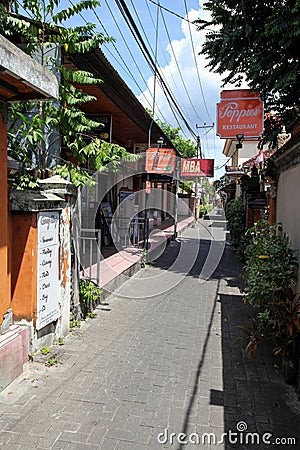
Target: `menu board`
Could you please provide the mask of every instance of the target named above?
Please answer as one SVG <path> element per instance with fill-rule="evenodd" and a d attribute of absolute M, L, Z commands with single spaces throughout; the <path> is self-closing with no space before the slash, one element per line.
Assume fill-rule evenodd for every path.
<path fill-rule="evenodd" d="M 39 330 L 59 317 L 59 256 L 59 212 L 55 211 L 43 211 L 38 214 L 38 241 L 37 248 L 38 254 L 37 277 L 37 318 L 36 329 Z"/>
<path fill-rule="evenodd" d="M 119 209 L 119 213 L 120 217 L 131 219 L 133 217 L 134 213 L 135 198 L 134 191 L 130 190 L 120 190 L 119 195 L 119 202 L 120 200 Z"/>

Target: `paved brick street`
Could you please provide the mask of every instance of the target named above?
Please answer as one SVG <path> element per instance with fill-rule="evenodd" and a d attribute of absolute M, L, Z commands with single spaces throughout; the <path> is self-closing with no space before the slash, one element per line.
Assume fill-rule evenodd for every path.
<path fill-rule="evenodd" d="M 34 363 L 27 363 L 26 372 L 0 395 L 0 447 L 6 450 L 57 449 L 150 450 L 193 448 L 258 449 L 271 448 L 266 444 L 234 444 L 225 439 L 224 443 L 199 445 L 179 443 L 177 437 L 182 432 L 194 442 L 205 433 L 214 433 L 219 441 L 223 432 L 247 426 L 249 432 L 270 433 L 277 437 L 299 437 L 300 423 L 300 409 L 296 394 L 292 387 L 285 385 L 273 365 L 271 351 L 263 346 L 256 361 L 247 359 L 243 345 L 236 345 L 235 340 L 239 335 L 237 324 L 247 323 L 248 309 L 242 302 L 241 287 L 241 267 L 230 246 L 226 246 L 221 262 L 215 272 L 214 263 L 223 252 L 224 221 L 217 215 L 212 222 L 200 220 L 196 226 L 185 231 L 179 242 L 173 241 L 158 260 L 140 271 L 107 300 L 109 305 L 97 307 L 97 317 L 86 322 L 66 339 L 64 345 L 52 347 L 59 364 L 47 368 L 41 361 L 49 356 L 37 356 Z M 206 282 L 199 283 L 199 274 L 206 260 L 205 273 L 214 272 Z M 277 448 L 286 448 L 282 443 Z M 212 234 L 215 240 L 211 245 Z"/>

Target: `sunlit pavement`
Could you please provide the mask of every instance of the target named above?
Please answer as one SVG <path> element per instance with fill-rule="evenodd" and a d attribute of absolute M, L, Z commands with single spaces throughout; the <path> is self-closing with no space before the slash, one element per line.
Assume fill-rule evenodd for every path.
<path fill-rule="evenodd" d="M 280 375 L 273 365 L 272 354 L 267 345 L 262 345 L 256 361 L 246 358 L 245 345 L 234 343 L 239 334 L 237 325 L 246 323 L 251 310 L 243 304 L 241 291 L 241 266 L 230 247 L 225 245 L 226 234 L 223 217 L 219 215 L 205 221 L 199 220 L 195 228 L 188 228 L 177 241 L 172 241 L 158 260 L 154 261 L 131 278 L 108 299 L 109 306 L 96 308 L 97 317 L 86 321 L 67 338 L 62 346 L 53 346 L 52 350 L 58 363 L 50 368 L 41 363 L 49 357 L 35 356 L 35 362 L 27 364 L 25 373 L 0 394 L 0 449 L 117 449 L 122 450 L 180 448 L 260 449 L 269 448 L 276 437 L 298 437 L 299 448 L 300 410 L 296 394 L 292 387 L 285 385 Z M 246 443 L 246 435 L 255 441 Z M 281 441 L 277 448 L 285 448 Z"/>

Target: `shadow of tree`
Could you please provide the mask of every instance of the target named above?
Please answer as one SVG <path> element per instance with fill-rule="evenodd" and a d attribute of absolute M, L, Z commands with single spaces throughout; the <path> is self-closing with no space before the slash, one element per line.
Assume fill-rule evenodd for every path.
<path fill-rule="evenodd" d="M 199 352 L 199 358 L 191 391 L 187 402 L 180 432 L 188 436 L 189 426 L 195 419 L 192 412 L 196 403 L 201 398 L 200 385 L 203 367 L 207 354 L 207 350 L 212 331 L 213 318 L 216 312 L 216 305 L 220 302 L 221 310 L 221 341 L 223 390 L 210 389 L 209 405 L 221 407 L 223 411 L 223 422 L 218 429 L 210 424 L 210 429 L 214 432 L 218 431 L 218 437 L 223 433 L 228 433 L 221 448 L 250 450 L 259 449 L 269 449 L 271 445 L 263 442 L 263 436 L 272 443 L 275 438 L 287 437 L 296 438 L 299 446 L 300 438 L 300 404 L 293 388 L 285 384 L 280 373 L 274 365 L 274 358 L 268 341 L 261 343 L 256 360 L 248 358 L 245 350 L 246 344 L 236 344 L 236 339 L 241 336 L 237 325 L 249 326 L 249 317 L 253 316 L 253 310 L 248 304 L 244 305 L 242 292 L 244 285 L 242 265 L 236 256 L 232 247 L 226 246 L 221 260 L 211 279 L 217 280 L 217 292 L 211 310 L 210 319 L 208 323 L 203 345 Z M 188 277 L 198 277 L 207 256 L 211 244 L 208 239 L 201 242 L 201 249 L 195 262 L 187 274 Z M 177 256 L 180 242 L 167 249 L 164 255 L 152 264 L 170 270 L 173 257 Z M 281 441 L 278 448 L 286 448 L 285 441 Z M 179 444 L 178 450 L 185 448 L 186 444 Z M 240 431 L 244 426 L 244 432 Z"/>

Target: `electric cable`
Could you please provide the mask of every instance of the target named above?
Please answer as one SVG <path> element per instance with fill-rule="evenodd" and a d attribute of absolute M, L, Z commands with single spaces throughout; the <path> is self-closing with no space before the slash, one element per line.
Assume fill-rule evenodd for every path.
<path fill-rule="evenodd" d="M 189 132 L 193 135 L 193 131 L 188 124 L 182 114 L 171 93 L 171 99 L 175 105 L 175 110 L 168 99 L 169 106 L 175 118 L 176 118 L 176 113 L 180 113 L 179 114 Z M 113 45 L 119 56 L 121 60 L 123 60 L 124 65 L 127 69 L 127 72 L 134 81 L 141 93 L 145 98 L 147 103 L 149 104 L 149 102 L 139 85 L 137 83 L 135 78 L 132 74 L 128 66 L 122 57 L 115 44 L 113 42 Z M 170 89 L 166 82 L 163 78 L 159 72 L 159 82 L 166 98 L 170 95 Z M 92 9 L 99 23 L 106 33 L 109 37 L 109 35 L 103 24 L 94 8 Z M 132 22 L 125 19 L 128 26 L 132 33 L 135 27 L 132 28 Z M 147 62 L 147 50 L 145 54 L 143 50 L 146 47 L 142 47 L 138 44 Z M 125 43 L 126 41 L 123 34 L 118 26 L 118 29 Z M 163 121 L 167 122 L 162 113 L 159 109 L 159 114 L 163 117 Z M 114 16 L 111 10 L 108 5 L 107 5 L 111 15 L 114 19 Z M 178 126 L 182 129 L 181 125 L 178 121 L 178 119 L 176 119 Z M 85 19 L 82 14 L 80 14 L 81 18 L 87 23 Z M 148 89 L 147 83 L 143 77 L 142 78 Z M 125 12 L 127 8 L 124 2 L 120 2 L 125 6 Z M 131 52 L 130 53 L 134 62 L 135 60 Z M 71 0 L 68 1 L 74 6 Z M 154 65 L 154 74 L 155 72 L 155 63 Z M 153 72 L 153 64 L 151 68 Z M 123 14 L 121 15 L 125 18 Z M 111 56 L 113 54 L 110 52 Z M 185 135 L 184 131 L 182 130 Z M 150 60 L 151 63 L 151 57 Z"/>
<path fill-rule="evenodd" d="M 148 88 L 147 83 L 134 56 L 122 31 L 116 20 L 115 15 L 113 14 L 111 9 L 107 1 L 108 0 L 104 0 L 118 30 L 133 61 L 136 67 L 141 78 L 145 84 L 146 88 Z M 113 45 L 116 51 L 122 62 L 126 68 L 128 73 L 141 93 L 143 95 L 143 91 L 137 82 L 136 78 L 133 75 L 128 65 L 117 48 L 114 42 Z M 96 17 L 102 27 L 107 34 L 107 32 L 103 24 L 93 7 L 93 9 Z M 148 101 L 145 96 L 145 99 L 151 108 L 151 105 L 149 101 Z M 108 51 L 109 51 L 108 47 L 106 47 Z M 112 55 L 111 51 L 110 54 Z"/>
<path fill-rule="evenodd" d="M 176 117 L 176 112 L 172 108 L 170 104 L 169 105 L 175 120 L 180 129 L 186 138 L 186 139 L 190 139 L 182 128 L 182 126 Z M 154 30 L 156 29 L 156 24 L 155 26 L 154 20 L 149 7 L 148 2 L 149 1 L 145 0 L 145 3 L 151 20 Z M 173 75 L 170 69 L 170 75 L 173 81 L 174 87 L 178 88 L 176 83 Z M 166 58 L 166 57 L 164 58 L 168 66 L 169 63 Z M 183 108 L 182 109 L 185 113 L 186 117 L 188 117 L 188 115 L 186 113 Z M 171 41 L 169 36 L 169 42 L 172 47 Z M 168 32 L 166 25 L 165 26 L 166 32 Z M 165 123 L 167 123 L 166 119 L 165 121 L 164 119 Z M 136 15 L 137 13 L 135 9 Z M 162 16 L 162 12 L 161 10 L 161 14 Z M 175 53 L 174 55 L 176 59 Z M 173 52 L 174 53 L 174 51 L 172 48 Z M 131 4 L 132 2 L 132 0 L 131 0 Z M 179 67 L 178 70 L 180 70 Z M 158 104 L 157 107 L 158 109 Z"/>
<path fill-rule="evenodd" d="M 125 0 L 115 0 L 128 26 L 144 56 L 148 62 L 152 71 L 155 73 L 156 69 L 155 64 L 151 55 L 145 44 L 141 35 L 124 1 Z M 166 92 L 172 102 L 176 111 L 190 133 L 196 138 L 196 135 L 194 131 L 188 123 L 182 113 L 174 97 L 159 71 L 158 72 L 158 78 L 165 93 L 166 96 Z"/>
<path fill-rule="evenodd" d="M 186 18 L 165 7 L 164 8 L 161 4 L 160 7 L 160 8 L 179 18 L 185 21 L 191 23 L 189 24 L 196 25 L 196 26 L 198 25 L 193 22 L 191 22 Z M 152 0 L 147 0 L 149 1 L 155 5 L 157 5 L 157 2 L 156 2 Z"/>
<path fill-rule="evenodd" d="M 154 58 L 157 58 L 157 48 L 155 52 L 154 52 L 149 41 L 147 34 L 140 19 L 140 17 L 134 5 L 133 0 L 130 0 L 132 7 L 134 11 L 140 27 L 144 35 L 150 49 Z M 156 30 L 158 26 L 158 20 L 155 26 L 154 24 L 154 29 Z M 158 45 L 157 42 L 156 45 Z"/>
<path fill-rule="evenodd" d="M 149 105 L 151 109 L 151 105 L 150 103 L 139 84 L 137 83 L 136 79 L 133 75 L 114 43 L 113 44 L 114 46 L 116 51 L 120 58 L 123 62 L 124 66 L 128 69 L 128 73 L 129 75 L 133 80 L 138 88 L 140 92 L 144 97 L 146 101 Z M 109 36 L 109 34 L 102 23 L 97 13 L 93 7 L 92 9 L 99 23 L 102 27 L 107 36 Z M 34 18 L 32 14 L 24 8 L 24 6 L 17 0 L 18 4 L 27 15 L 30 19 L 34 20 Z M 144 82 L 146 87 L 148 88 L 147 83 L 142 74 L 137 64 L 136 65 L 138 70 Z M 86 24 L 88 24 L 88 22 L 81 12 L 77 13 L 85 23 Z M 161 116 L 163 120 L 162 121 L 166 122 L 166 120 L 163 115 L 160 109 L 157 107 Z M 74 8 L 75 4 L 71 1 L 73 0 L 69 0 L 69 2 Z M 112 53 L 110 52 L 111 56 L 116 59 Z M 135 59 L 131 53 L 131 55 L 133 60 L 135 61 Z M 65 25 L 61 25 L 62 28 L 65 28 Z M 126 42 L 126 40 L 123 35 L 124 42 Z M 114 18 L 113 14 L 112 15 Z"/>
<path fill-rule="evenodd" d="M 201 80 L 198 66 L 196 56 L 194 44 L 192 36 L 190 23 L 188 21 L 188 26 L 191 43 L 194 60 L 197 73 L 198 80 L 202 97 L 204 106 L 208 117 L 211 122 L 213 122 L 210 116 L 206 102 L 203 89 Z M 188 17 L 188 13 L 187 4 L 186 0 L 184 0 L 185 9 L 187 17 Z"/>
<path fill-rule="evenodd" d="M 33 20 L 34 20 L 34 16 L 26 10 L 26 9 L 23 4 L 20 3 L 19 0 L 17 0 L 17 3 L 23 11 L 27 13 L 30 19 L 31 18 Z"/>
<path fill-rule="evenodd" d="M 127 70 L 127 72 L 134 81 L 139 90 L 144 97 L 147 103 L 149 104 L 149 101 L 144 94 L 143 91 L 137 82 L 135 77 L 132 74 L 128 66 L 117 49 L 113 42 L 114 47 Z M 166 95 L 170 94 L 170 88 L 166 84 L 165 80 L 160 79 L 160 83 L 163 91 Z M 98 15 L 94 7 L 92 9 L 99 23 L 102 27 L 108 36 L 109 36 Z M 174 115 L 177 113 L 175 111 L 179 112 L 178 105 L 175 106 L 175 110 L 171 107 L 170 102 L 168 102 L 171 110 Z M 152 2 L 160 7 L 165 10 L 172 13 L 171 11 L 152 1 Z M 126 40 L 123 35 L 123 34 L 118 26 L 118 29 L 125 43 L 126 43 Z M 190 129 L 190 128 L 187 122 L 184 121 L 187 128 L 189 132 L 194 131 Z M 88 23 L 84 17 L 81 13 L 79 13 L 80 17 L 87 23 Z M 105 0 L 108 8 L 113 18 L 114 17 L 109 6 Z M 180 18 L 185 19 L 179 15 L 175 13 L 173 14 Z M 132 0 L 131 1 L 138 18 L 138 15 L 134 6 Z M 130 50 L 130 54 L 134 62 L 135 60 Z M 139 71 L 140 75 L 142 75 L 137 64 L 136 65 Z M 142 78 L 147 87 L 147 83 L 143 77 Z M 74 7 L 74 3 L 70 0 L 69 1 Z M 170 37 L 168 32 L 169 41 L 171 45 Z M 167 31 L 164 17 L 164 25 Z M 175 57 L 175 54 L 173 47 L 172 48 L 173 53 Z M 176 61 L 177 66 L 179 69 L 177 59 Z M 181 118 L 184 119 L 181 113 L 180 114 Z M 22 6 L 18 0 L 17 0 L 19 5 Z M 180 71 L 180 75 L 182 79 L 182 75 Z M 161 78 L 162 76 L 160 73 L 159 77 Z M 112 52 L 109 53 L 113 56 Z M 159 113 L 163 116 L 162 112 Z M 145 35 L 146 34 L 142 26 Z M 129 50 L 128 44 L 127 46 L 128 50 Z M 187 93 L 187 91 L 185 85 L 185 89 Z M 171 96 L 172 100 L 173 98 L 172 94 Z M 29 16 L 31 15 L 27 12 Z M 179 122 L 178 124 L 181 128 Z M 140 21 L 141 27 L 142 25 Z M 147 40 L 149 45 L 149 41 Z M 166 121 L 166 119 L 163 120 Z"/>
<path fill-rule="evenodd" d="M 215 170 L 220 170 L 222 168 L 227 165 L 227 164 L 232 158 L 236 153 L 238 150 L 238 148 L 236 148 L 236 149 L 233 154 L 232 154 L 230 158 L 228 158 L 224 164 L 220 166 L 215 167 Z"/>
<path fill-rule="evenodd" d="M 155 31 L 156 26 L 154 22 L 150 8 L 147 0 L 144 0 L 153 26 L 153 27 Z M 165 63 L 166 63 L 166 67 L 169 67 L 169 62 L 167 58 L 164 50 L 161 45 L 160 45 Z M 173 74 L 171 70 L 169 70 L 169 74 L 173 82 L 174 87 L 178 88 L 177 87 Z M 133 1 L 131 0 L 131 4 L 132 4 L 136 14 L 138 20 L 142 28 L 143 28 L 138 14 L 133 4 Z M 144 29 L 143 29 L 145 36 L 148 37 Z M 160 41 L 159 39 L 159 44 L 161 44 Z M 148 39 L 147 37 L 147 41 L 149 42 Z M 151 48 L 150 44 L 149 43 L 150 48 Z M 161 13 L 162 15 L 162 10 Z"/>
<path fill-rule="evenodd" d="M 106 5 L 124 42 L 127 49 L 145 85 L 147 91 L 149 91 L 148 85 L 132 52 L 129 46 L 127 41 L 124 36 L 109 5 L 107 0 L 105 0 Z M 127 70 L 127 72 L 125 71 L 130 77 L 134 82 L 144 99 L 151 109 L 151 104 L 149 100 L 135 78 L 130 69 L 128 65 L 125 61 L 121 54 L 113 42 L 113 46 Z M 99 23 L 106 33 L 108 35 L 109 35 L 104 26 L 99 16 L 93 8 L 96 17 Z M 124 68 L 109 49 L 108 46 L 105 46 L 107 50 L 110 54 L 120 66 L 124 71 Z M 163 119 L 163 121 L 166 121 L 161 110 L 157 106 L 159 113 Z"/>
<path fill-rule="evenodd" d="M 146 97 L 142 89 L 133 75 L 128 66 L 126 62 L 117 48 L 115 43 L 113 41 L 112 44 L 121 61 L 122 61 L 128 72 L 125 71 L 134 82 L 140 92 L 144 97 L 146 101 L 151 109 L 151 105 L 149 101 Z M 94 14 L 100 25 L 108 37 L 109 34 L 96 11 L 93 6 L 92 10 Z M 136 62 L 134 57 L 131 52 L 130 53 L 140 75 L 145 84 L 146 88 L 148 89 L 147 83 L 142 74 L 139 67 Z M 110 50 L 106 44 L 106 49 L 108 53 L 112 56 L 119 65 L 120 63 Z M 118 29 L 126 45 L 127 42 L 124 36 L 118 26 Z M 86 24 L 88 23 L 84 16 L 80 12 L 79 14 L 80 16 Z M 106 2 L 108 9 L 114 20 L 115 17 L 111 10 Z M 75 6 L 72 0 L 69 0 L 69 3 L 73 6 Z M 123 66 L 120 67 L 124 70 Z M 161 110 L 160 113 L 163 117 Z M 128 48 L 129 51 L 129 47 Z"/>
<path fill-rule="evenodd" d="M 156 99 L 156 95 L 157 75 L 157 59 L 158 39 L 158 32 L 159 12 L 159 7 L 157 7 L 156 25 L 155 32 L 155 59 L 154 61 L 155 65 L 155 69 L 153 85 L 153 92 L 152 113 L 152 119 L 149 127 L 148 134 L 148 145 L 150 148 L 151 142 L 151 136 L 152 128 L 154 121 L 155 107 Z M 146 179 L 149 180 L 149 178 Z"/>
<path fill-rule="evenodd" d="M 163 14 L 163 12 L 161 12 L 161 14 L 169 42 L 177 69 L 181 80 L 185 91 L 189 100 L 191 106 L 197 117 L 198 115 L 198 113 L 195 108 L 192 101 L 188 91 L 183 77 L 182 72 L 179 65 L 173 46 L 168 29 L 166 23 L 165 18 Z M 200 121 L 202 120 L 199 117 Z"/>
<path fill-rule="evenodd" d="M 118 5 L 120 10 L 131 32 L 135 38 L 136 41 L 143 54 L 143 55 L 148 63 L 149 65 L 149 61 L 147 59 L 147 50 L 145 55 L 144 49 L 145 51 L 145 43 L 143 47 L 141 47 L 141 46 L 137 40 L 133 32 L 134 29 L 136 29 L 135 26 L 134 21 L 128 21 L 127 17 L 123 15 L 122 8 L 120 9 L 120 5 Z M 159 74 L 159 81 L 163 92 L 166 97 L 166 99 L 170 90 L 170 89 L 160 73 Z M 175 118 L 176 118 L 176 111 L 180 113 L 182 112 L 178 109 L 178 105 L 175 109 L 171 106 L 169 99 L 168 101 L 169 105 L 172 112 Z M 151 70 L 155 72 L 155 64 L 153 70 L 153 63 L 152 66 L 150 65 Z M 189 129 L 189 126 L 186 121 L 185 125 L 188 125 L 188 129 L 190 133 L 194 130 Z M 96 17 L 101 25 L 101 22 L 99 17 L 96 13 Z M 178 118 L 177 120 L 178 126 L 182 129 L 182 125 L 178 122 Z M 125 4 L 125 12 L 127 8 L 125 3 L 123 1 L 123 7 Z M 181 113 L 181 120 L 185 120 Z M 167 122 L 165 118 L 163 117 L 164 122 Z M 163 116 L 162 112 L 160 110 L 160 114 Z M 133 24 L 133 29 L 132 27 Z"/>

